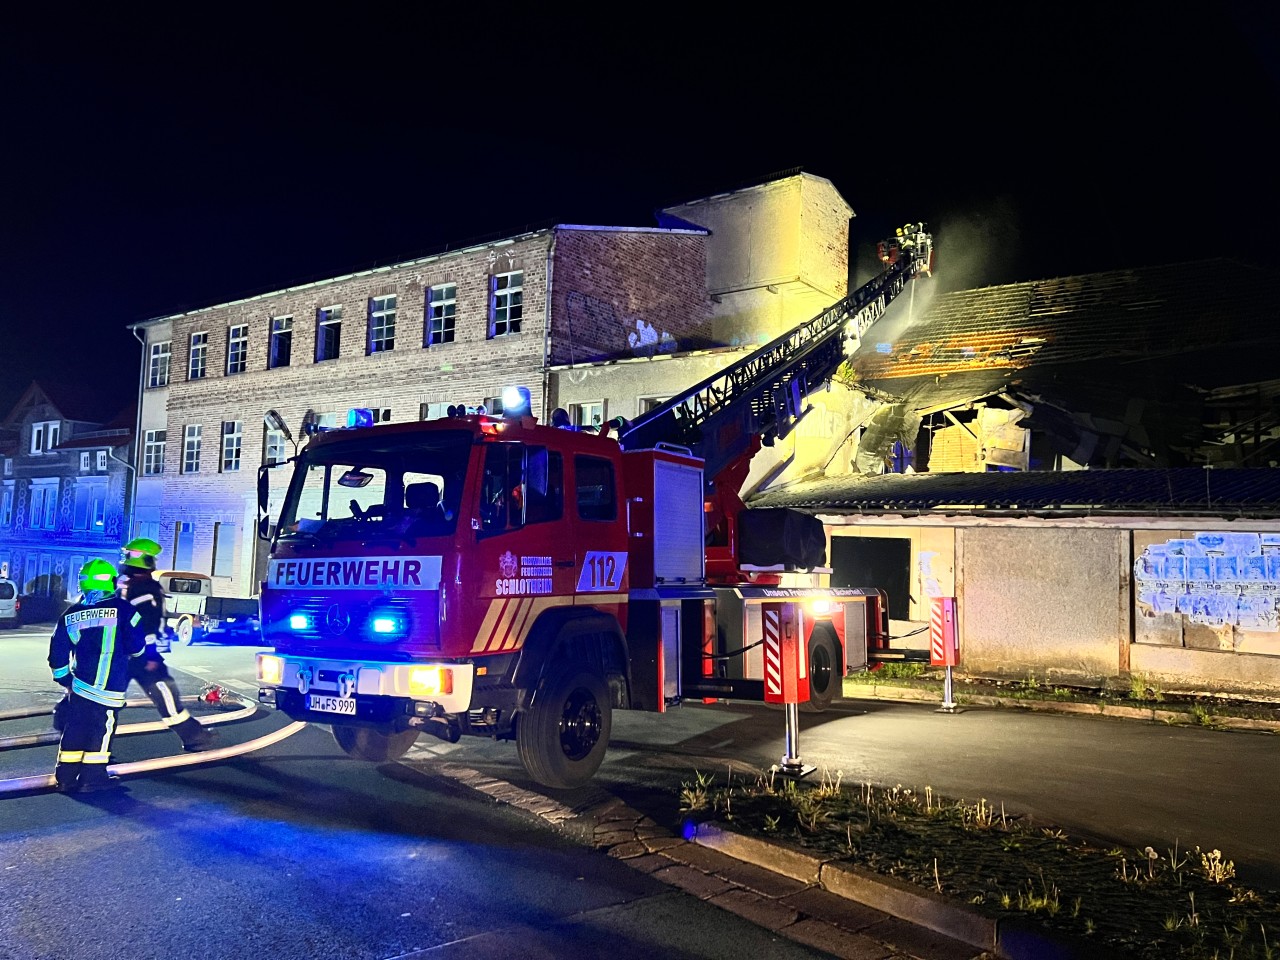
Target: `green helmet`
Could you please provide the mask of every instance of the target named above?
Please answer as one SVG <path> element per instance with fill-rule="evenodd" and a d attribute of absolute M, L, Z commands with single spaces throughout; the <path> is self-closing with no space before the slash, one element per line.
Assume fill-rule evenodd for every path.
<path fill-rule="evenodd" d="M 114 592 L 117 573 L 115 568 L 106 560 L 99 558 L 93 558 L 84 564 L 79 571 L 79 579 L 80 589 L 84 592 Z"/>
<path fill-rule="evenodd" d="M 161 546 L 154 540 L 140 536 L 130 541 L 122 547 L 122 566 L 138 568 L 146 570 L 155 570 L 157 563 L 156 558 L 162 550 Z"/>

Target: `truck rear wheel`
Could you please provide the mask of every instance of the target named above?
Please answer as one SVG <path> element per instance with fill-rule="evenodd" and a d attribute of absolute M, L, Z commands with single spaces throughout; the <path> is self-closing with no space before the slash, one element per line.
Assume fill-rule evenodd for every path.
<path fill-rule="evenodd" d="M 533 779 L 545 786 L 555 788 L 573 788 L 588 782 L 598 769 L 606 751 L 611 729 L 611 703 L 604 682 L 592 672 L 572 665 L 553 671 L 535 695 L 531 706 L 520 715 L 517 724 L 517 751 L 524 768 Z"/>
<path fill-rule="evenodd" d="M 833 631 L 820 624 L 812 632 L 809 645 L 809 673 L 810 697 L 807 703 L 800 704 L 800 710 L 807 712 L 823 712 L 842 691 L 844 668 L 840 646 Z"/>
<path fill-rule="evenodd" d="M 418 739 L 419 731 L 411 729 L 390 734 L 382 733 L 372 728 L 346 725 L 333 725 L 332 732 L 334 739 L 344 752 L 353 758 L 372 762 L 385 762 L 397 760 L 405 755 Z"/>

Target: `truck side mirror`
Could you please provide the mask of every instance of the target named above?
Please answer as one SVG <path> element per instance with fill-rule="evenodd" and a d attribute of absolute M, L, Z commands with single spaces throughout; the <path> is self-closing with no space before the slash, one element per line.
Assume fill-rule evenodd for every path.
<path fill-rule="evenodd" d="M 266 465 L 258 469 L 257 488 L 258 509 L 260 513 L 264 514 L 268 511 L 269 489 L 269 478 Z"/>

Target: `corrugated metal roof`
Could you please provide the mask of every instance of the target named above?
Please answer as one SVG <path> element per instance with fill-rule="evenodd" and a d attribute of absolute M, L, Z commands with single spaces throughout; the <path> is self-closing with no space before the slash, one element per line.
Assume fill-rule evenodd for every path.
<path fill-rule="evenodd" d="M 1040 516 L 1091 513 L 1117 513 L 1166 516 L 1195 515 L 1266 518 L 1280 516 L 1280 470 L 1177 468 L 1169 469 L 1127 469 L 1050 472 L 932 473 L 827 478 L 799 483 L 749 498 L 749 507 L 791 507 L 811 513 L 940 513 L 995 513 Z"/>

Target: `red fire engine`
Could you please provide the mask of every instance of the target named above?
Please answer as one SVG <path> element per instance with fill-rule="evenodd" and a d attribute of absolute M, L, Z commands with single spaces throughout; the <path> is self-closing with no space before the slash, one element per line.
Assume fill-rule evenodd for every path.
<path fill-rule="evenodd" d="M 788 757 L 796 702 L 820 710 L 840 694 L 842 676 L 885 636 L 883 596 L 875 589 L 782 586 L 783 574 L 824 567 L 825 534 L 818 519 L 795 512 L 748 510 L 738 494 L 758 448 L 786 436 L 807 410 L 804 398 L 835 372 L 846 351 L 930 259 L 930 240 L 920 224 L 912 246 L 900 249 L 883 273 L 834 306 L 635 421 L 592 433 L 539 424 L 530 414 L 527 390 L 506 397 L 502 416 L 460 413 L 433 421 L 320 431 L 298 454 L 274 535 L 259 607 L 263 637 L 275 652 L 258 655 L 259 698 L 297 719 L 330 724 L 337 743 L 351 756 L 379 762 L 403 756 L 423 731 L 455 743 L 464 733 L 512 740 L 530 777 L 552 788 L 577 786 L 593 776 L 604 757 L 614 708 L 663 711 L 687 698 L 788 703 Z M 267 536 L 268 467 L 259 474 L 260 535 Z"/>

